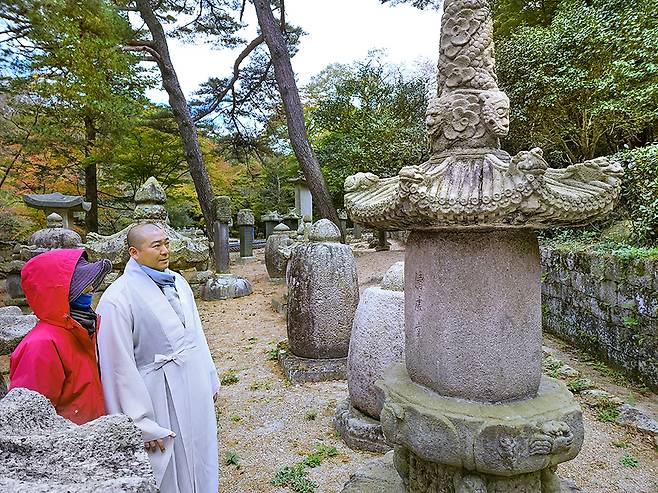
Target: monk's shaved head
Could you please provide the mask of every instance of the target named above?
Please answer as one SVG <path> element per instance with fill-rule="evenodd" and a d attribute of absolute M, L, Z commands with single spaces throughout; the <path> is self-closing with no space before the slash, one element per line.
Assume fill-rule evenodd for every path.
<path fill-rule="evenodd" d="M 127 241 L 128 247 L 134 247 L 140 250 L 144 243 L 155 235 L 161 236 L 164 232 L 160 227 L 152 223 L 143 223 L 135 226 L 130 229 L 127 236 Z"/>

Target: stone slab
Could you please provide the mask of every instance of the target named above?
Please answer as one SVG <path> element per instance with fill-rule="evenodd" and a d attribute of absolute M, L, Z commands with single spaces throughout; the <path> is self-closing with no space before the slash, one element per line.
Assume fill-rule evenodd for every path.
<path fill-rule="evenodd" d="M 37 324 L 38 320 L 36 316 L 32 315 L 24 315 L 18 306 L 9 306 L 0 308 L 0 355 L 10 354 L 30 330 Z"/>
<path fill-rule="evenodd" d="M 293 383 L 314 382 L 337 380 L 345 380 L 347 377 L 347 358 L 323 359 L 314 359 L 298 357 L 286 349 L 279 347 L 278 360 L 285 375 L 288 380 Z"/>
<path fill-rule="evenodd" d="M 255 256 L 246 256 L 244 257 L 240 256 L 235 259 L 236 264 L 242 265 L 252 263 L 257 261 L 257 257 Z"/>
<path fill-rule="evenodd" d="M 201 298 L 205 301 L 212 301 L 230 299 L 246 296 L 251 294 L 253 290 L 251 284 L 247 279 L 231 274 L 218 274 L 208 280 L 201 290 Z"/>
<path fill-rule="evenodd" d="M 334 417 L 334 426 L 348 446 L 353 449 L 364 450 L 372 452 L 383 453 L 393 449 L 385 440 L 380 422 L 360 412 L 351 405 L 348 398 L 338 405 Z"/>
<path fill-rule="evenodd" d="M 372 459 L 352 475 L 340 493 L 406 493 L 406 489 L 393 464 L 393 453 L 392 451 L 379 458 Z M 583 490 L 579 489 L 573 480 L 567 479 L 563 479 L 560 486 L 561 488 L 559 493 L 584 493 Z"/>

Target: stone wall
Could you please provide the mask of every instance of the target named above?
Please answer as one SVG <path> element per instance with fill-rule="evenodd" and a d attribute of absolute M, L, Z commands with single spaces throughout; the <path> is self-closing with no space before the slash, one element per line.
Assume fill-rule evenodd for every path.
<path fill-rule="evenodd" d="M 658 258 L 625 259 L 611 255 L 552 249 L 542 246 L 542 308 L 544 329 L 589 352 L 644 383 L 655 391 L 658 391 Z"/>

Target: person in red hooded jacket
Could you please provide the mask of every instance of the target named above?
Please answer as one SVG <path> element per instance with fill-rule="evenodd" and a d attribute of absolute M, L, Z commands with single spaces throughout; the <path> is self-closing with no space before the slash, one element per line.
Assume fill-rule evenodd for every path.
<path fill-rule="evenodd" d="M 111 270 L 111 263 L 107 260 L 90 263 L 83 249 L 59 249 L 42 253 L 27 262 L 21 272 L 22 286 L 29 304 L 39 321 L 17 346 L 10 358 L 10 388 L 24 387 L 39 392 L 51 401 L 58 414 L 78 424 L 82 424 L 106 414 L 96 352 L 96 336 L 100 321 L 91 307 L 91 294 Z"/>

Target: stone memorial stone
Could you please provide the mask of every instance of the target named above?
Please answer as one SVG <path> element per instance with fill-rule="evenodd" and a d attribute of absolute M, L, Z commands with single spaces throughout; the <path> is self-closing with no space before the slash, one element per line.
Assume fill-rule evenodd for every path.
<path fill-rule="evenodd" d="M 289 235 L 290 231 L 288 227 L 284 224 L 279 224 L 274 229 L 271 235 L 267 240 L 265 250 L 265 261 L 268 274 L 271 280 L 275 282 L 285 282 L 286 270 L 289 256 L 280 250 L 290 246 L 293 242 Z"/>
<path fill-rule="evenodd" d="M 312 195 L 305 179 L 302 174 L 298 177 L 288 181 L 295 185 L 295 210 L 298 216 L 306 222 L 312 223 L 313 219 L 313 208 Z"/>
<path fill-rule="evenodd" d="M 363 231 L 363 227 L 359 224 L 355 223 L 354 225 L 353 232 L 354 239 L 359 240 L 361 239 Z"/>
<path fill-rule="evenodd" d="M 183 235 L 169 225 L 168 215 L 164 205 L 166 201 L 166 195 L 163 188 L 154 177 L 150 177 L 138 190 L 135 195 L 136 206 L 133 213 L 133 223 L 117 233 L 109 236 L 104 236 L 94 233 L 87 233 L 85 248 L 92 262 L 106 257 L 111 261 L 115 269 L 123 269 L 129 258 L 127 242 L 128 231 L 138 223 L 153 223 L 159 226 L 167 235 L 170 241 L 170 268 L 177 270 L 192 268 L 203 270 L 207 267 L 209 260 L 209 248 L 208 241 L 204 238 L 190 238 Z"/>
<path fill-rule="evenodd" d="M 36 316 L 32 315 L 24 315 L 18 306 L 9 306 L 5 307 L 0 307 L 0 355 L 9 355 L 16 347 L 29 331 L 37 324 L 38 320 Z"/>
<path fill-rule="evenodd" d="M 403 167 L 396 177 L 381 179 L 370 173 L 359 173 L 345 180 L 345 204 L 352 221 L 381 230 L 411 230 L 405 253 L 405 363 L 393 365 L 377 384 L 385 398 L 380 417 L 386 441 L 394 445 L 394 457 L 383 468 L 356 475 L 347 485 L 344 492 L 405 491 L 410 493 L 469 492 L 561 493 L 574 490 L 560 481 L 556 473 L 557 464 L 574 459 L 581 449 L 584 433 L 581 410 L 563 383 L 541 374 L 540 257 L 535 230 L 557 226 L 578 225 L 606 216 L 613 208 L 621 189 L 621 166 L 609 158 L 598 158 L 559 169 L 549 168 L 539 148 L 512 156 L 500 149 L 500 139 L 509 131 L 509 99 L 498 87 L 494 66 L 492 9 L 488 0 L 445 0 L 442 20 L 437 97 L 429 102 L 426 118 L 431 155 L 424 164 Z M 398 482 L 391 485 L 391 469 L 397 470 Z M 372 489 L 379 483 L 387 490 Z"/>
<path fill-rule="evenodd" d="M 390 250 L 390 244 L 387 240 L 387 231 L 379 229 L 376 233 L 376 242 L 374 247 L 375 251 L 386 251 Z"/>
<path fill-rule="evenodd" d="M 292 252 L 287 271 L 288 296 L 287 327 L 289 351 L 279 352 L 279 359 L 286 374 L 292 381 L 318 381 L 326 379 L 335 379 L 337 375 L 345 377 L 346 360 L 351 330 L 359 294 L 355 261 L 350 247 L 340 243 L 340 231 L 330 220 L 322 219 L 312 225 L 309 243 L 298 244 Z"/>
<path fill-rule="evenodd" d="M 49 400 L 36 392 L 21 387 L 10 391 L 0 402 L 0 435 L 2 439 L 3 458 L 0 462 L 0 490 L 15 493 L 90 493 L 103 492 L 154 493 L 158 491 L 153 473 L 140 432 L 131 420 L 125 415 L 104 416 L 88 423 L 78 426 L 58 415 Z"/>
<path fill-rule="evenodd" d="M 262 215 L 261 216 L 261 222 L 263 222 L 265 227 L 265 238 L 268 239 L 271 234 L 276 226 L 283 221 L 283 217 L 279 213 L 275 211 L 271 211 L 267 213 Z"/>
<path fill-rule="evenodd" d="M 14 259 L 13 260 L 0 264 L 0 271 L 6 276 L 6 290 L 10 300 L 25 299 L 25 295 L 22 289 L 21 282 L 21 272 L 22 268 L 25 264 L 25 261 Z"/>
<path fill-rule="evenodd" d="M 384 438 L 379 418 L 384 401 L 383 393 L 375 387 L 375 382 L 383 377 L 385 371 L 394 363 L 404 362 L 404 262 L 397 262 L 385 274 L 380 286 L 367 288 L 362 295 L 355 315 L 350 342 L 347 371 L 349 398 L 338 406 L 334 419 L 335 426 L 347 444 L 352 448 L 381 452 L 388 451 L 391 447 Z"/>
<path fill-rule="evenodd" d="M 254 227 L 255 221 L 253 213 L 250 209 L 240 209 L 237 215 L 237 223 L 239 228 L 240 244 L 240 261 L 245 262 L 254 261 L 255 257 L 253 254 L 253 249 Z"/>
<path fill-rule="evenodd" d="M 229 226 L 232 215 L 230 198 L 226 196 L 217 196 L 213 200 L 215 219 L 213 226 L 213 249 L 216 273 L 208 278 L 205 284 L 200 287 L 200 294 L 202 299 L 208 301 L 231 299 L 249 295 L 253 290 L 250 282 L 246 279 L 230 273 Z"/>

